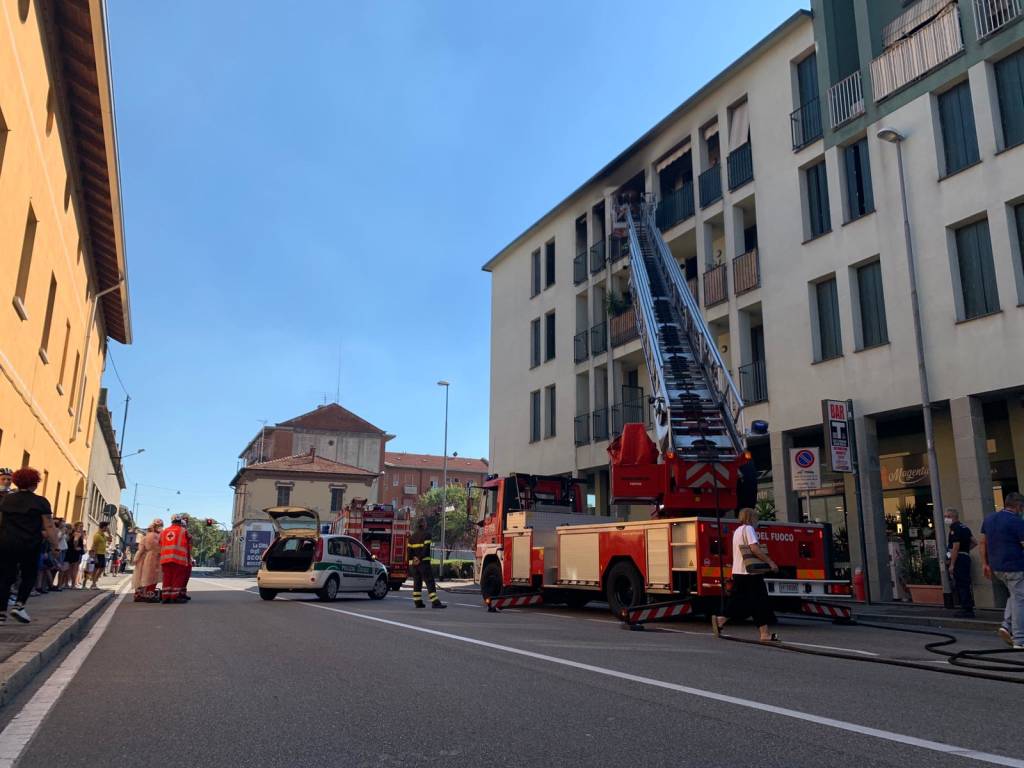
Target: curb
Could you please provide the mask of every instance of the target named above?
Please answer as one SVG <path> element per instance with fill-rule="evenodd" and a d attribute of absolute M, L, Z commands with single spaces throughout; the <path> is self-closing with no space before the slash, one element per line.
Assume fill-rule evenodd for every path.
<path fill-rule="evenodd" d="M 84 634 L 95 617 L 108 602 L 115 598 L 116 589 L 105 591 L 78 608 L 73 613 L 50 628 L 19 651 L 0 664 L 0 708 L 10 701 L 34 679 L 64 647 Z"/>
<path fill-rule="evenodd" d="M 977 619 L 965 619 L 906 615 L 878 614 L 864 613 L 854 610 L 853 617 L 855 621 L 861 619 L 868 622 L 898 625 L 923 626 L 927 627 L 951 629 L 995 632 L 1001 626 L 998 621 L 989 621 Z"/>

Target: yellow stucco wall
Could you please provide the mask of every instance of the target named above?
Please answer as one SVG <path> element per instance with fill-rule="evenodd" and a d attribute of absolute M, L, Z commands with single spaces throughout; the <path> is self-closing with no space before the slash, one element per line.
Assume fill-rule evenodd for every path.
<path fill-rule="evenodd" d="M 35 1 L 0 0 L 0 110 L 6 131 L 0 150 L 0 434 L 0 465 L 20 467 L 27 451 L 30 464 L 44 474 L 45 492 L 58 515 L 80 519 L 91 444 L 95 436 L 95 407 L 105 355 L 105 334 L 100 321 L 92 329 L 87 356 L 84 352 L 86 328 L 91 316 L 94 290 L 82 227 L 81 198 L 69 176 L 72 161 L 67 152 L 73 138 L 61 118 L 60 95 L 49 70 Z M 14 302 L 30 207 L 37 221 L 23 306 L 26 317 L 22 318 Z M 56 289 L 45 360 L 40 351 L 52 279 Z M 73 435 L 79 390 L 85 381 L 78 435 Z M 79 366 L 77 382 L 74 376 L 76 358 L 88 360 Z M 28 16 L 22 21 L 20 7 L 27 6 Z"/>

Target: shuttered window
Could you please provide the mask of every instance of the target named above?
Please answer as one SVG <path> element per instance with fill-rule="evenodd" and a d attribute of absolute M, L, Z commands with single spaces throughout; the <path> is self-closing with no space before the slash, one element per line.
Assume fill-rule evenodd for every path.
<path fill-rule="evenodd" d="M 857 268 L 857 275 L 861 324 L 862 346 L 866 348 L 882 345 L 888 342 L 886 317 L 880 263 L 879 261 Z"/>
<path fill-rule="evenodd" d="M 541 361 L 541 330 L 540 326 L 541 322 L 539 318 L 531 321 L 531 340 L 530 367 L 532 368 L 540 365 Z"/>
<path fill-rule="evenodd" d="M 945 166 L 945 173 L 948 175 L 980 160 L 969 84 L 965 81 L 939 96 L 938 101 L 940 122 L 942 131 Z"/>
<path fill-rule="evenodd" d="M 556 436 L 556 385 L 550 385 L 545 389 L 546 404 L 545 437 L 547 438 Z"/>
<path fill-rule="evenodd" d="M 541 254 L 539 249 L 531 253 L 531 298 L 537 296 L 541 291 Z"/>
<path fill-rule="evenodd" d="M 536 442 L 540 440 L 541 418 L 541 394 L 538 389 L 530 393 L 530 442 Z"/>
<path fill-rule="evenodd" d="M 998 295 L 989 230 L 987 219 L 956 229 L 955 236 L 964 315 L 963 319 L 969 319 L 994 312 L 999 310 Z"/>
<path fill-rule="evenodd" d="M 545 316 L 545 362 L 554 359 L 556 351 L 555 313 L 551 312 Z"/>
<path fill-rule="evenodd" d="M 1004 140 L 1004 148 L 1024 143 L 1024 49 L 996 63 L 994 67 L 1000 114 Z"/>
<path fill-rule="evenodd" d="M 805 170 L 809 228 L 811 237 L 816 237 L 831 230 L 826 170 L 824 160 Z"/>
<path fill-rule="evenodd" d="M 843 152 L 845 169 L 848 212 L 848 220 L 854 220 L 874 211 L 873 194 L 867 143 L 866 137 L 848 147 Z"/>
<path fill-rule="evenodd" d="M 1018 251 L 1020 255 L 1022 268 L 1024 268 L 1024 204 L 1020 204 L 1015 207 L 1015 213 L 1018 242 Z"/>
<path fill-rule="evenodd" d="M 555 283 L 556 255 L 555 242 L 551 241 L 545 245 L 545 288 L 549 287 Z"/>
<path fill-rule="evenodd" d="M 835 278 L 818 283 L 815 287 L 817 307 L 820 347 L 819 361 L 826 360 L 841 356 L 842 348 L 838 304 L 838 296 Z"/>

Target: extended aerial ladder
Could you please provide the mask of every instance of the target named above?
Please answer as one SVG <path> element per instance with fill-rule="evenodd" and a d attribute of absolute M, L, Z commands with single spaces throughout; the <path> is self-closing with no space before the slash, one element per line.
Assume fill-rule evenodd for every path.
<path fill-rule="evenodd" d="M 656 225 L 653 201 L 647 200 L 638 205 L 619 207 L 616 212 L 616 227 L 628 236 L 631 291 L 643 352 L 650 380 L 657 447 L 652 443 L 643 424 L 627 424 L 608 450 L 612 457 L 612 497 L 615 502 L 652 502 L 659 505 L 659 515 L 708 509 L 735 509 L 739 465 L 746 461 L 743 416 L 743 402 L 681 270 Z"/>

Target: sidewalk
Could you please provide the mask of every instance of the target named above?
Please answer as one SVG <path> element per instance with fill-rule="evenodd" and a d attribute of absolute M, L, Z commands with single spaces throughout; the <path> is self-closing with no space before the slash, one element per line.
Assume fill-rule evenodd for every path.
<path fill-rule="evenodd" d="M 955 610 L 937 606 L 897 602 L 874 602 L 868 606 L 862 603 L 851 603 L 854 618 L 859 621 L 935 627 L 942 628 L 996 632 L 1001 623 L 1003 610 L 983 609 L 975 609 L 976 618 L 970 619 L 953 617 Z"/>
<path fill-rule="evenodd" d="M 33 621 L 25 625 L 10 616 L 0 628 L 0 706 L 8 702 L 69 643 L 79 638 L 88 628 L 92 621 L 113 597 L 116 588 L 129 579 L 130 575 L 100 577 L 98 590 L 64 590 L 31 597 L 25 606 Z"/>

